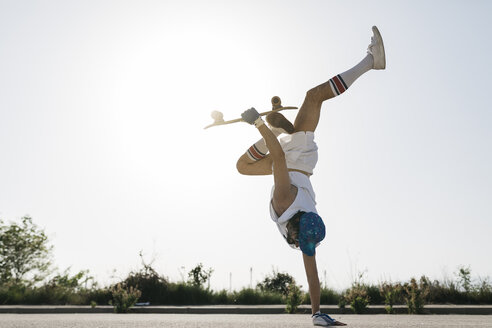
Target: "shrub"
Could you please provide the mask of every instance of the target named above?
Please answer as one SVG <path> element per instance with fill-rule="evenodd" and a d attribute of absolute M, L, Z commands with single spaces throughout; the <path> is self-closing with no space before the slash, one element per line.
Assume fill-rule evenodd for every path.
<path fill-rule="evenodd" d="M 166 294 L 162 296 L 160 304 L 171 305 L 198 305 L 211 304 L 213 292 L 207 289 L 202 288 L 197 286 L 193 286 L 186 283 L 171 283 Z"/>
<path fill-rule="evenodd" d="M 265 291 L 262 291 L 258 289 L 245 288 L 237 292 L 233 292 L 233 300 L 234 304 L 250 305 L 265 304 L 281 304 L 285 303 L 284 296 L 278 293 Z"/>
<path fill-rule="evenodd" d="M 0 284 L 0 304 L 20 304 L 25 303 L 24 301 L 27 287 L 19 284 L 12 283 Z"/>
<path fill-rule="evenodd" d="M 339 293 L 332 289 L 328 288 L 322 288 L 321 291 L 320 303 L 323 304 L 327 304 L 334 305 L 338 304 L 339 300 L 341 297 Z"/>
<path fill-rule="evenodd" d="M 367 293 L 366 287 L 360 283 L 354 283 L 350 289 L 349 289 L 345 295 L 346 302 L 350 305 L 353 312 L 357 314 L 361 314 L 365 313 L 370 302 L 370 299 Z"/>
<path fill-rule="evenodd" d="M 328 288 L 321 288 L 320 293 L 320 304 L 331 305 L 336 305 L 340 303 L 340 301 L 343 297 L 343 295 L 332 289 Z M 311 304 L 310 300 L 310 296 L 309 293 L 304 293 L 302 303 L 305 304 Z"/>
<path fill-rule="evenodd" d="M 429 291 L 428 286 L 428 280 L 424 275 L 418 284 L 415 278 L 411 278 L 410 283 L 405 283 L 403 287 L 406 293 L 404 296 L 407 304 L 409 313 L 412 314 L 419 314 L 423 313 L 425 303 L 425 299 Z"/>
<path fill-rule="evenodd" d="M 488 278 L 484 278 L 486 279 L 481 279 L 475 288 L 476 297 L 476 301 L 477 303 L 486 304 L 492 304 L 492 284 L 490 283 Z"/>
<path fill-rule="evenodd" d="M 283 273 L 273 270 L 272 276 L 267 276 L 262 282 L 257 284 L 257 287 L 262 291 L 277 293 L 287 296 L 289 289 L 290 284 L 294 283 L 294 278 L 287 273 Z"/>
<path fill-rule="evenodd" d="M 132 286 L 128 287 L 124 287 L 119 283 L 111 288 L 112 298 L 112 304 L 116 313 L 125 313 L 129 312 L 130 308 L 135 305 L 138 299 L 141 295 L 140 291 Z"/>
<path fill-rule="evenodd" d="M 229 304 L 233 303 L 233 301 L 229 294 L 226 290 L 221 290 L 212 294 L 212 298 L 211 303 L 214 304 Z"/>
<path fill-rule="evenodd" d="M 346 299 L 346 295 L 344 294 L 343 293 L 339 299 L 338 304 L 337 304 L 339 308 L 344 309 L 345 309 L 347 301 Z"/>
<path fill-rule="evenodd" d="M 399 284 L 386 283 L 382 283 L 379 288 L 380 288 L 380 293 L 384 300 L 386 312 L 389 314 L 393 314 L 394 312 L 393 305 L 401 301 L 402 286 Z"/>
<path fill-rule="evenodd" d="M 384 299 L 382 296 L 378 285 L 373 285 L 363 284 L 363 288 L 364 288 L 371 303 L 372 304 L 384 304 Z"/>
<path fill-rule="evenodd" d="M 135 272 L 130 272 L 128 276 L 122 282 L 123 285 L 129 287 L 138 288 L 141 292 L 141 300 L 145 302 L 149 302 L 152 304 L 157 303 L 162 303 L 162 297 L 168 293 L 169 288 L 169 284 L 165 278 L 161 276 L 150 266 L 146 265 L 140 270 Z"/>
<path fill-rule="evenodd" d="M 290 314 L 292 314 L 296 312 L 298 307 L 302 302 L 303 296 L 303 294 L 299 286 L 297 286 L 294 281 L 293 283 L 289 284 L 288 289 L 288 291 L 286 299 L 286 312 Z"/>

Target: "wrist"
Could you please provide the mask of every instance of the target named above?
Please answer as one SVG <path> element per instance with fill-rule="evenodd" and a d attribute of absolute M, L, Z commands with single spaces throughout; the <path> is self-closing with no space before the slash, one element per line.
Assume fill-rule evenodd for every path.
<path fill-rule="evenodd" d="M 258 128 L 263 125 L 264 125 L 264 122 L 262 118 L 260 117 L 259 117 L 253 122 L 255 123 L 253 123 L 256 128 Z"/>

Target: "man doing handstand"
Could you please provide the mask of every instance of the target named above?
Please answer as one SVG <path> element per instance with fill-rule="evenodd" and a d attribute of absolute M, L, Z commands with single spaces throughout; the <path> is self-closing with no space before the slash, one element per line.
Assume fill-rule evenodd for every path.
<path fill-rule="evenodd" d="M 320 286 L 315 257 L 315 248 L 325 238 L 325 226 L 316 209 L 315 194 L 309 179 L 318 160 L 317 147 L 314 141 L 314 132 L 319 122 L 321 106 L 324 101 L 339 95 L 346 91 L 358 77 L 372 69 L 385 69 L 386 63 L 383 41 L 377 28 L 374 25 L 372 38 L 365 57 L 357 65 L 345 72 L 337 75 L 326 82 L 308 91 L 293 125 L 281 114 L 277 112 L 268 115 L 266 119 L 271 128 L 267 127 L 257 111 L 253 108 L 246 110 L 242 115 L 243 120 L 255 126 L 263 137 L 248 149 L 237 162 L 237 169 L 243 175 L 268 175 L 273 173 L 274 181 L 269 208 L 272 220 L 276 223 L 281 234 L 290 246 L 301 250 L 308 283 L 311 302 L 313 324 L 321 326 L 336 326 L 344 324 L 320 312 Z M 277 138 L 282 133 L 289 134 L 279 140 Z"/>

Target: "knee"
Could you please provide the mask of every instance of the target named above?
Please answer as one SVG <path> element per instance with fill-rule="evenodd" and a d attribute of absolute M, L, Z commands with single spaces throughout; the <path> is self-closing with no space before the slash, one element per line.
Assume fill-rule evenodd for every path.
<path fill-rule="evenodd" d="M 245 175 L 247 171 L 247 166 L 248 164 L 241 158 L 237 161 L 236 166 L 237 171 L 241 174 L 244 175 Z"/>

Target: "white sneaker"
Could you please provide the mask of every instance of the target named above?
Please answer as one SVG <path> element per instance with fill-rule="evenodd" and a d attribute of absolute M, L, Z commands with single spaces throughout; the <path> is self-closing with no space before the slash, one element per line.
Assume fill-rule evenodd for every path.
<path fill-rule="evenodd" d="M 373 33 L 373 37 L 371 37 L 371 43 L 368 47 L 367 52 L 373 56 L 373 68 L 378 70 L 385 69 L 386 65 L 384 45 L 383 40 L 379 31 L 377 27 L 373 25 L 372 29 Z"/>
<path fill-rule="evenodd" d="M 346 324 L 336 320 L 332 318 L 328 315 L 320 312 L 319 310 L 318 312 L 312 315 L 312 317 L 313 325 L 318 326 L 322 326 L 326 327 L 331 326 L 345 326 Z"/>

